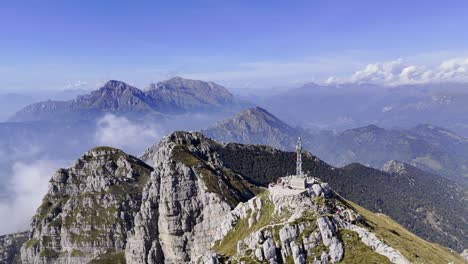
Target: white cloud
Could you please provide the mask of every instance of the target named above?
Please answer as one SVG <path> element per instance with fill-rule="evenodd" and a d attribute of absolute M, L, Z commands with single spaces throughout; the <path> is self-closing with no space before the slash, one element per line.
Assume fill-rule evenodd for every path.
<path fill-rule="evenodd" d="M 97 121 L 97 129 L 95 135 L 96 144 L 114 147 L 122 149 L 136 155 L 141 154 L 141 152 L 158 141 L 164 134 L 163 130 L 154 124 L 145 124 L 133 122 L 124 117 L 119 117 L 111 114 L 107 114 L 102 118 Z"/>
<path fill-rule="evenodd" d="M 74 82 L 68 81 L 68 82 L 66 86 L 66 89 L 73 89 L 83 87 L 89 84 L 88 83 L 88 82 L 80 80 Z"/>
<path fill-rule="evenodd" d="M 11 193 L 11 198 L 0 201 L 0 218 L 2 222 L 0 226 L 0 234 L 4 234 L 27 230 L 29 226 L 31 218 L 40 204 L 43 197 L 46 193 L 48 188 L 48 181 L 54 172 L 65 163 L 61 161 L 39 160 L 31 163 L 15 162 L 12 168 L 12 176 L 8 183 L 8 189 Z"/>
<path fill-rule="evenodd" d="M 435 77 L 441 80 L 459 80 L 466 81 L 468 78 L 468 57 L 466 58 L 457 58 L 445 61 L 439 67 L 439 69 Z"/>
<path fill-rule="evenodd" d="M 437 66 L 433 67 L 409 64 L 402 59 L 401 58 L 396 60 L 380 63 L 367 64 L 363 69 L 357 71 L 348 78 L 338 78 L 333 76 L 328 78 L 325 82 L 328 83 L 342 83 L 346 82 L 359 83 L 373 83 L 387 85 L 412 84 L 447 81 L 462 82 L 468 81 L 468 57 L 466 58 L 456 58 L 444 61 Z"/>

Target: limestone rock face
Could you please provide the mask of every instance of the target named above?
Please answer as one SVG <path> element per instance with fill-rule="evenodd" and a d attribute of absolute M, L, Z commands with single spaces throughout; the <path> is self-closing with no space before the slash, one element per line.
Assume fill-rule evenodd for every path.
<path fill-rule="evenodd" d="M 68 169 L 61 169 L 50 179 L 48 192 L 32 221 L 29 239 L 21 249 L 21 258 L 24 263 L 86 263 L 102 253 L 117 254 L 125 249 L 127 233 L 134 224 L 134 219 L 141 203 L 141 192 L 145 183 L 149 178 L 152 168 L 139 160 L 116 149 L 105 147 L 100 147 L 87 152 Z"/>
<path fill-rule="evenodd" d="M 216 228 L 220 226 L 224 216 L 231 212 L 234 206 L 238 203 L 254 196 L 254 191 L 238 176 L 230 172 L 224 171 L 214 152 L 210 149 L 214 143 L 198 133 L 176 133 L 161 140 L 153 159 L 154 171 L 149 182 L 143 192 L 143 199 L 140 211 L 136 216 L 135 225 L 126 248 L 126 255 L 127 263 L 186 263 L 204 254 L 214 241 Z M 228 187 L 228 184 L 236 183 L 237 188 Z"/>
<path fill-rule="evenodd" d="M 317 224 L 319 228 L 322 238 L 323 242 L 325 246 L 330 246 L 332 242 L 332 238 L 334 234 L 334 232 L 333 227 L 328 218 L 329 217 L 321 217 L 317 219 Z"/>
<path fill-rule="evenodd" d="M 393 248 L 387 245 L 376 237 L 377 236 L 364 228 L 355 225 L 351 225 L 347 228 L 356 232 L 360 237 L 362 242 L 373 249 L 376 252 L 389 258 L 393 263 L 402 264 L 409 264 L 410 262 L 406 259 L 404 257 L 400 252 Z"/>
<path fill-rule="evenodd" d="M 345 258 L 346 250 L 353 250 L 353 248 L 346 249 L 342 235 L 352 231 L 356 240 L 354 244 L 361 244 L 368 247 L 368 256 L 379 255 L 390 262 L 405 264 L 409 262 L 400 252 L 380 240 L 371 232 L 362 226 L 367 225 L 357 212 L 350 208 L 348 202 L 337 196 L 325 183 L 311 185 L 310 189 L 294 192 L 286 188 L 283 193 L 280 186 L 273 186 L 263 193 L 245 203 L 241 203 L 229 214 L 225 216 L 223 223 L 220 227 L 220 239 L 213 244 L 213 248 L 228 261 L 232 263 L 252 262 L 289 263 L 301 264 L 308 263 L 339 263 Z M 230 250 L 237 245 L 242 245 L 242 250 Z M 321 191 L 317 196 L 314 186 L 319 186 Z M 235 244 L 231 240 L 234 235 L 238 240 Z M 251 215 L 261 215 L 258 219 Z M 239 231 L 244 235 L 236 235 Z M 328 193 L 322 196 L 324 192 Z"/>
<path fill-rule="evenodd" d="M 465 249 L 461 254 L 462 258 L 467 261 L 468 261 L 468 249 Z"/>
<path fill-rule="evenodd" d="M 21 233 L 17 233 L 9 235 L 0 236 L 0 264 L 12 264 L 21 263 L 20 254 L 20 248 L 23 243 L 27 240 L 29 236 L 29 232 L 23 232 Z"/>

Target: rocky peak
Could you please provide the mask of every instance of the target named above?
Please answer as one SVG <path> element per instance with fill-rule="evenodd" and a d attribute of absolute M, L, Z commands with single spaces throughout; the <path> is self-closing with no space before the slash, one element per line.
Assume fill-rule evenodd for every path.
<path fill-rule="evenodd" d="M 122 81 L 114 80 L 110 80 L 106 82 L 101 89 L 114 90 L 118 91 L 122 91 L 126 89 L 133 88 L 135 88 Z"/>
<path fill-rule="evenodd" d="M 256 108 L 251 108 L 244 111 L 236 115 L 233 119 L 239 122 L 244 122 L 248 123 L 254 127 L 257 126 L 268 126 L 273 128 L 285 130 L 283 131 L 288 132 L 294 131 L 294 129 L 288 125 L 266 110 L 260 107 L 254 107 Z"/>
<path fill-rule="evenodd" d="M 289 149 L 294 147 L 298 136 L 302 133 L 298 130 L 291 127 L 264 109 L 259 107 L 255 107 L 243 111 L 231 118 L 222 121 L 209 128 L 201 131 L 203 133 L 220 141 L 227 142 L 235 142 L 253 144 L 263 144 L 282 149 Z"/>
<path fill-rule="evenodd" d="M 153 84 L 152 83 L 145 92 L 148 96 L 159 103 L 160 107 L 164 107 L 167 111 L 178 112 L 190 110 L 206 111 L 215 108 L 224 107 L 228 105 L 235 106 L 237 101 L 231 93 L 224 87 L 212 82 L 206 82 L 198 80 L 192 80 L 176 77 L 171 79 Z"/>
<path fill-rule="evenodd" d="M 86 263 L 97 255 L 106 253 L 114 255 L 118 258 L 125 247 L 128 231 L 134 224 L 134 218 L 141 202 L 141 193 L 145 184 L 149 179 L 152 168 L 136 158 L 129 155 L 120 150 L 107 147 L 99 147 L 84 153 L 69 169 L 60 169 L 54 174 L 49 183 L 49 189 L 32 221 L 30 238 L 22 247 L 22 260 L 26 263 L 40 263 L 63 262 L 68 259 L 75 263 Z"/>
<path fill-rule="evenodd" d="M 233 96 L 226 88 L 213 82 L 208 82 L 197 80 L 186 79 L 179 77 L 173 77 L 171 79 L 153 84 L 150 85 L 150 89 L 156 89 L 169 91 L 184 90 L 191 91 L 189 90 L 200 92 L 206 92 L 206 93 L 210 92 L 220 96 Z"/>
<path fill-rule="evenodd" d="M 118 98 L 125 95 L 144 96 L 144 93 L 140 90 L 124 82 L 115 80 L 111 80 L 107 82 L 100 88 L 98 90 L 92 91 L 90 95 L 85 95 L 77 97 L 83 100 L 92 98 L 96 99 L 100 97 Z"/>
<path fill-rule="evenodd" d="M 123 82 L 114 80 L 109 80 L 104 86 L 99 89 L 94 91 L 87 95 L 80 96 L 72 103 L 75 108 L 93 108 L 108 111 L 131 111 L 129 110 L 139 111 L 143 110 L 150 111 L 152 108 L 150 100 L 146 96 L 143 91 L 140 90 Z"/>
<path fill-rule="evenodd" d="M 152 152 L 145 155 L 154 155 L 153 162 L 154 171 L 150 181 L 143 192 L 144 199 L 140 211 L 136 217 L 137 221 L 126 249 L 127 263 L 183 263 L 188 262 L 204 252 L 213 241 L 212 234 L 220 222 L 220 218 L 236 206 L 239 202 L 244 201 L 254 196 L 260 190 L 244 179 L 239 175 L 224 167 L 218 157 L 216 150 L 220 145 L 199 133 L 193 132 L 176 132 L 163 138 L 156 148 L 151 148 Z"/>
<path fill-rule="evenodd" d="M 404 175 L 408 174 L 407 168 L 407 164 L 395 160 L 391 160 L 384 164 L 382 170 L 388 173 L 395 173 L 400 175 Z"/>

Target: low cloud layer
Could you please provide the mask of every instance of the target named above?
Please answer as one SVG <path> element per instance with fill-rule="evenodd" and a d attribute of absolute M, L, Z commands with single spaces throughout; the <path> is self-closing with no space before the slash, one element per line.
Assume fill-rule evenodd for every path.
<path fill-rule="evenodd" d="M 143 151 L 158 141 L 164 135 L 164 131 L 156 125 L 152 124 L 142 124 L 131 121 L 124 117 L 119 117 L 111 114 L 107 114 L 97 122 L 97 127 L 95 135 L 95 141 L 97 145 L 103 145 L 122 149 L 134 155 L 142 154 Z"/>
<path fill-rule="evenodd" d="M 62 161 L 41 160 L 30 163 L 16 162 L 12 168 L 12 176 L 6 184 L 8 184 L 8 190 L 11 194 L 10 197 L 0 201 L 0 217 L 1 221 L 0 228 L 0 234 L 6 234 L 21 231 L 26 231 L 29 227 L 30 221 L 36 210 L 40 204 L 43 197 L 47 191 L 49 179 L 57 169 L 63 166 L 66 163 Z"/>
<path fill-rule="evenodd" d="M 461 57 L 444 61 L 435 67 L 430 67 L 419 65 L 414 65 L 406 63 L 403 59 L 399 59 L 387 62 L 381 63 L 368 64 L 365 68 L 357 71 L 348 78 L 344 78 L 330 77 L 327 81 L 327 83 L 344 83 L 348 82 L 355 83 L 373 83 L 387 85 L 416 84 L 434 82 L 468 82 L 468 57 Z"/>

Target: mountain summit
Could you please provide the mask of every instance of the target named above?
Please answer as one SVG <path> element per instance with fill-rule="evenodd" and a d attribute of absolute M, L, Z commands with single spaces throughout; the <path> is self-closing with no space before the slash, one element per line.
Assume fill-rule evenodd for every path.
<path fill-rule="evenodd" d="M 71 102 L 71 109 L 94 109 L 102 111 L 115 112 L 138 111 L 152 111 L 152 103 L 149 97 L 145 93 L 138 89 L 123 82 L 114 80 L 110 80 L 104 84 L 104 86 L 97 90 L 92 92 L 88 95 L 80 96 L 75 100 Z"/>
<path fill-rule="evenodd" d="M 175 77 L 166 81 L 150 84 L 149 88 L 146 89 L 145 93 L 157 103 L 156 108 L 161 111 L 170 112 L 177 112 L 203 109 L 204 110 L 208 110 L 214 108 L 220 108 L 224 106 L 233 104 L 235 100 L 234 96 L 224 87 L 212 82 L 208 82 L 197 80 L 190 80 L 179 77 Z"/>
<path fill-rule="evenodd" d="M 294 128 L 288 125 L 263 108 L 256 107 L 245 110 L 239 113 L 233 117 L 222 121 L 209 128 L 201 131 L 204 134 L 220 141 L 229 142 L 251 143 L 267 145 L 279 148 L 294 148 L 297 137 L 301 134 L 300 130 Z"/>
<path fill-rule="evenodd" d="M 92 119 L 106 113 L 129 115 L 154 114 L 152 115 L 171 114 L 180 114 L 190 112 L 212 112 L 232 108 L 236 109 L 244 104 L 233 96 L 226 88 L 212 82 L 207 82 L 196 80 L 190 80 L 176 77 L 169 80 L 150 85 L 149 88 L 143 91 L 126 83 L 114 80 L 110 80 L 97 90 L 93 91 L 89 94 L 80 96 L 73 100 L 67 101 L 48 101 L 36 103 L 28 106 L 17 112 L 10 120 L 15 122 L 38 121 L 75 120 Z"/>

